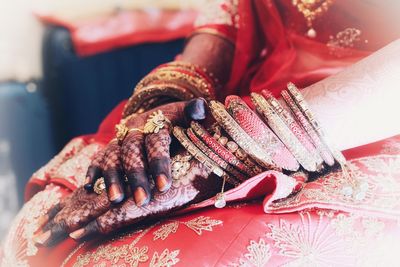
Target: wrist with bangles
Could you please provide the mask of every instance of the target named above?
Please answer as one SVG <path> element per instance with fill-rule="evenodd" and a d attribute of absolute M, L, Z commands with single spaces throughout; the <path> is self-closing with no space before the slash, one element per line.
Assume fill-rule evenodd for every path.
<path fill-rule="evenodd" d="M 258 94 L 252 94 L 252 100 L 260 117 L 278 138 L 274 142 L 281 142 L 275 147 L 279 148 L 283 145 L 290 151 L 299 164 L 297 169 L 289 168 L 283 164 L 277 164 L 278 161 L 271 160 L 271 156 L 275 152 L 268 150 L 265 146 L 261 146 L 258 138 L 254 135 L 254 131 L 261 128 L 252 127 L 250 121 L 246 121 L 246 116 L 238 116 L 228 102 L 226 109 L 223 104 L 216 101 L 209 101 L 210 110 L 217 124 L 212 127 L 213 129 L 208 131 L 199 124 L 192 122 L 190 127 L 186 130 L 179 127 L 174 127 L 173 133 L 189 154 L 201 162 L 213 172 L 228 182 L 236 181 L 240 183 L 244 177 L 249 178 L 255 174 L 260 173 L 264 170 L 281 170 L 295 178 L 304 182 L 310 174 L 314 175 L 328 170 L 333 165 L 330 158 L 334 158 L 340 165 L 345 176 L 350 174 L 347 171 L 344 156 L 328 144 L 318 122 L 299 91 L 293 84 L 289 82 L 288 89 L 282 92 L 284 102 L 280 103 L 268 93 Z M 215 206 L 219 208 L 224 207 L 224 185 L 215 198 Z M 257 173 L 251 173 L 246 171 L 249 167 L 248 162 L 251 162 L 257 166 Z M 243 153 L 239 156 L 227 147 L 228 143 Z M 252 161 L 243 162 L 246 156 Z M 221 127 L 227 136 L 222 136 Z M 321 151 L 321 147 L 326 148 Z"/>
<path fill-rule="evenodd" d="M 214 99 L 216 90 L 221 86 L 214 75 L 204 68 L 191 63 L 179 61 L 173 61 L 159 66 L 152 71 L 137 84 L 132 95 L 125 106 L 123 113 L 123 117 L 127 117 L 131 114 L 144 112 L 159 105 L 160 101 L 164 103 L 171 101 L 188 100 L 197 97 L 202 97 L 207 100 Z"/>

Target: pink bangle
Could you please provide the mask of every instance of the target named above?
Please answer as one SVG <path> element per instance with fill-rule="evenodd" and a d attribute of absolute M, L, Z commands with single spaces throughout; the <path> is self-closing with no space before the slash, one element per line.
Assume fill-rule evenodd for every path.
<path fill-rule="evenodd" d="M 299 164 L 294 157 L 279 139 L 268 127 L 245 103 L 242 99 L 237 96 L 228 96 L 225 101 L 227 109 L 235 120 L 243 129 L 251 137 L 270 155 L 275 164 L 284 169 L 294 171 L 298 170 Z"/>
<path fill-rule="evenodd" d="M 318 165 L 323 164 L 323 160 L 320 156 L 309 137 L 305 131 L 297 122 L 290 113 L 283 108 L 280 104 L 271 94 L 264 90 L 262 90 L 262 94 L 270 104 L 275 111 L 285 123 L 292 132 L 302 144 L 309 152 L 311 157 L 313 157 Z"/>

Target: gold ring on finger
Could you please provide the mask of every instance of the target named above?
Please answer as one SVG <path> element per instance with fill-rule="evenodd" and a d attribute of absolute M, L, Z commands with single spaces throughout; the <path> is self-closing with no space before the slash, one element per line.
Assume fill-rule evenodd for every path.
<path fill-rule="evenodd" d="M 147 134 L 157 133 L 167 125 L 170 125 L 171 123 L 169 119 L 165 117 L 161 110 L 157 110 L 151 114 L 147 120 L 146 124 L 144 126 L 144 133 Z"/>
<path fill-rule="evenodd" d="M 102 177 L 98 179 L 97 179 L 94 185 L 94 188 L 93 189 L 95 193 L 99 195 L 102 194 L 106 187 L 105 185 L 104 178 Z"/>

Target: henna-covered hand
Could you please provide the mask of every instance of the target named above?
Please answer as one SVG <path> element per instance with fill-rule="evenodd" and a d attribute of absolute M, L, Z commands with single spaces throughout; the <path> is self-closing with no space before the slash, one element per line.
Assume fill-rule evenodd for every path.
<path fill-rule="evenodd" d="M 159 131 L 159 132 L 145 135 L 140 131 L 130 131 L 124 139 L 121 145 L 116 142 L 109 143 L 94 159 L 88 169 L 85 187 L 87 190 L 91 191 L 97 179 L 104 177 L 108 197 L 111 203 L 117 204 L 122 202 L 127 192 L 129 189 L 132 192 L 132 196 L 138 206 L 142 206 L 148 204 L 151 198 L 150 181 L 153 180 L 156 187 L 159 192 L 165 192 L 170 188 L 171 184 L 170 152 L 169 148 L 171 141 L 168 125 Z M 193 120 L 200 120 L 205 118 L 205 101 L 201 98 L 185 102 L 177 102 L 161 106 L 134 117 L 133 117 L 126 122 L 126 126 L 131 129 L 142 129 L 150 115 L 156 110 L 161 110 L 165 117 L 170 120 L 173 125 L 181 125 Z M 124 184 L 125 176 L 130 188 L 126 190 Z"/>
<path fill-rule="evenodd" d="M 77 189 L 74 193 L 52 209 L 39 220 L 43 226 L 39 233 L 36 234 L 35 239 L 36 243 L 46 246 L 51 246 L 63 240 L 70 235 L 73 239 L 78 240 L 86 239 L 101 234 L 109 234 L 125 226 L 134 226 L 145 219 L 157 217 L 173 209 L 184 207 L 186 204 L 198 202 L 216 194 L 222 183 L 221 179 L 211 174 L 211 172 L 196 160 L 190 158 L 186 152 L 181 152 L 173 158 L 173 165 L 185 166 L 181 171 L 175 171 L 170 188 L 166 193 L 160 193 L 156 187 L 152 188 L 153 197 L 147 206 L 143 207 L 138 207 L 132 198 L 128 197 L 121 205 L 115 206 L 111 204 L 105 192 L 99 195 L 81 188 Z"/>

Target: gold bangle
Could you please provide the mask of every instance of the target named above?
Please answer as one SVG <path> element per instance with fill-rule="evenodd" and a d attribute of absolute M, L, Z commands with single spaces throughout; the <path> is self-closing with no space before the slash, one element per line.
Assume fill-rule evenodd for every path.
<path fill-rule="evenodd" d="M 308 152 L 293 133 L 281 119 L 275 111 L 264 97 L 256 93 L 252 93 L 251 98 L 256 107 L 256 108 L 260 115 L 265 119 L 267 123 L 275 133 L 281 140 L 302 166 L 307 170 L 313 172 L 317 170 L 317 163 L 312 159 L 308 156 Z"/>
<path fill-rule="evenodd" d="M 225 130 L 240 147 L 248 154 L 265 167 L 269 169 L 273 168 L 275 165 L 270 157 L 238 124 L 225 109 L 223 105 L 219 102 L 215 101 L 210 101 L 210 109 L 213 116 L 221 127 Z"/>
<path fill-rule="evenodd" d="M 147 103 L 152 99 L 159 97 L 164 96 L 170 97 L 174 99 L 184 100 L 188 100 L 196 97 L 185 88 L 176 84 L 170 83 L 166 83 L 164 84 L 155 84 L 147 86 L 141 90 L 134 93 L 128 100 L 124 108 L 123 115 L 125 117 L 135 113 L 142 113 L 151 108 Z"/>
<path fill-rule="evenodd" d="M 302 95 L 295 85 L 292 83 L 288 83 L 287 86 L 288 91 L 289 95 L 293 98 L 298 107 L 314 129 L 316 131 L 320 138 L 322 142 L 326 144 L 334 158 L 342 165 L 346 165 L 346 159 L 342 153 L 331 145 L 327 140 L 318 120 L 316 119 L 314 115 L 309 108 L 309 107 Z"/>
<path fill-rule="evenodd" d="M 195 64 L 187 62 L 181 61 L 173 61 L 167 64 L 170 66 L 177 67 L 185 68 L 184 69 L 192 71 L 195 75 L 203 77 L 203 75 L 202 74 L 206 75 L 207 77 L 213 81 L 213 85 L 216 87 L 218 87 L 220 86 L 220 82 L 219 81 L 212 72 L 209 72 L 205 67 L 201 67 Z M 202 73 L 199 73 L 199 71 L 200 69 Z"/>
<path fill-rule="evenodd" d="M 148 75 L 140 81 L 135 90 L 140 90 L 141 88 L 154 81 L 160 81 L 171 82 L 171 81 L 180 83 L 190 87 L 191 91 L 194 95 L 208 99 L 214 98 L 212 87 L 205 79 L 183 73 L 176 70 L 165 70 L 161 68 Z"/>
<path fill-rule="evenodd" d="M 207 168 L 213 172 L 216 176 L 222 177 L 225 175 L 227 175 L 223 169 L 218 166 L 211 160 L 199 149 L 193 144 L 187 136 L 184 131 L 185 130 L 180 127 L 176 126 L 173 129 L 173 133 L 174 135 L 185 149 L 195 158 Z M 235 186 L 236 186 L 240 183 L 230 178 L 226 180 Z"/>

